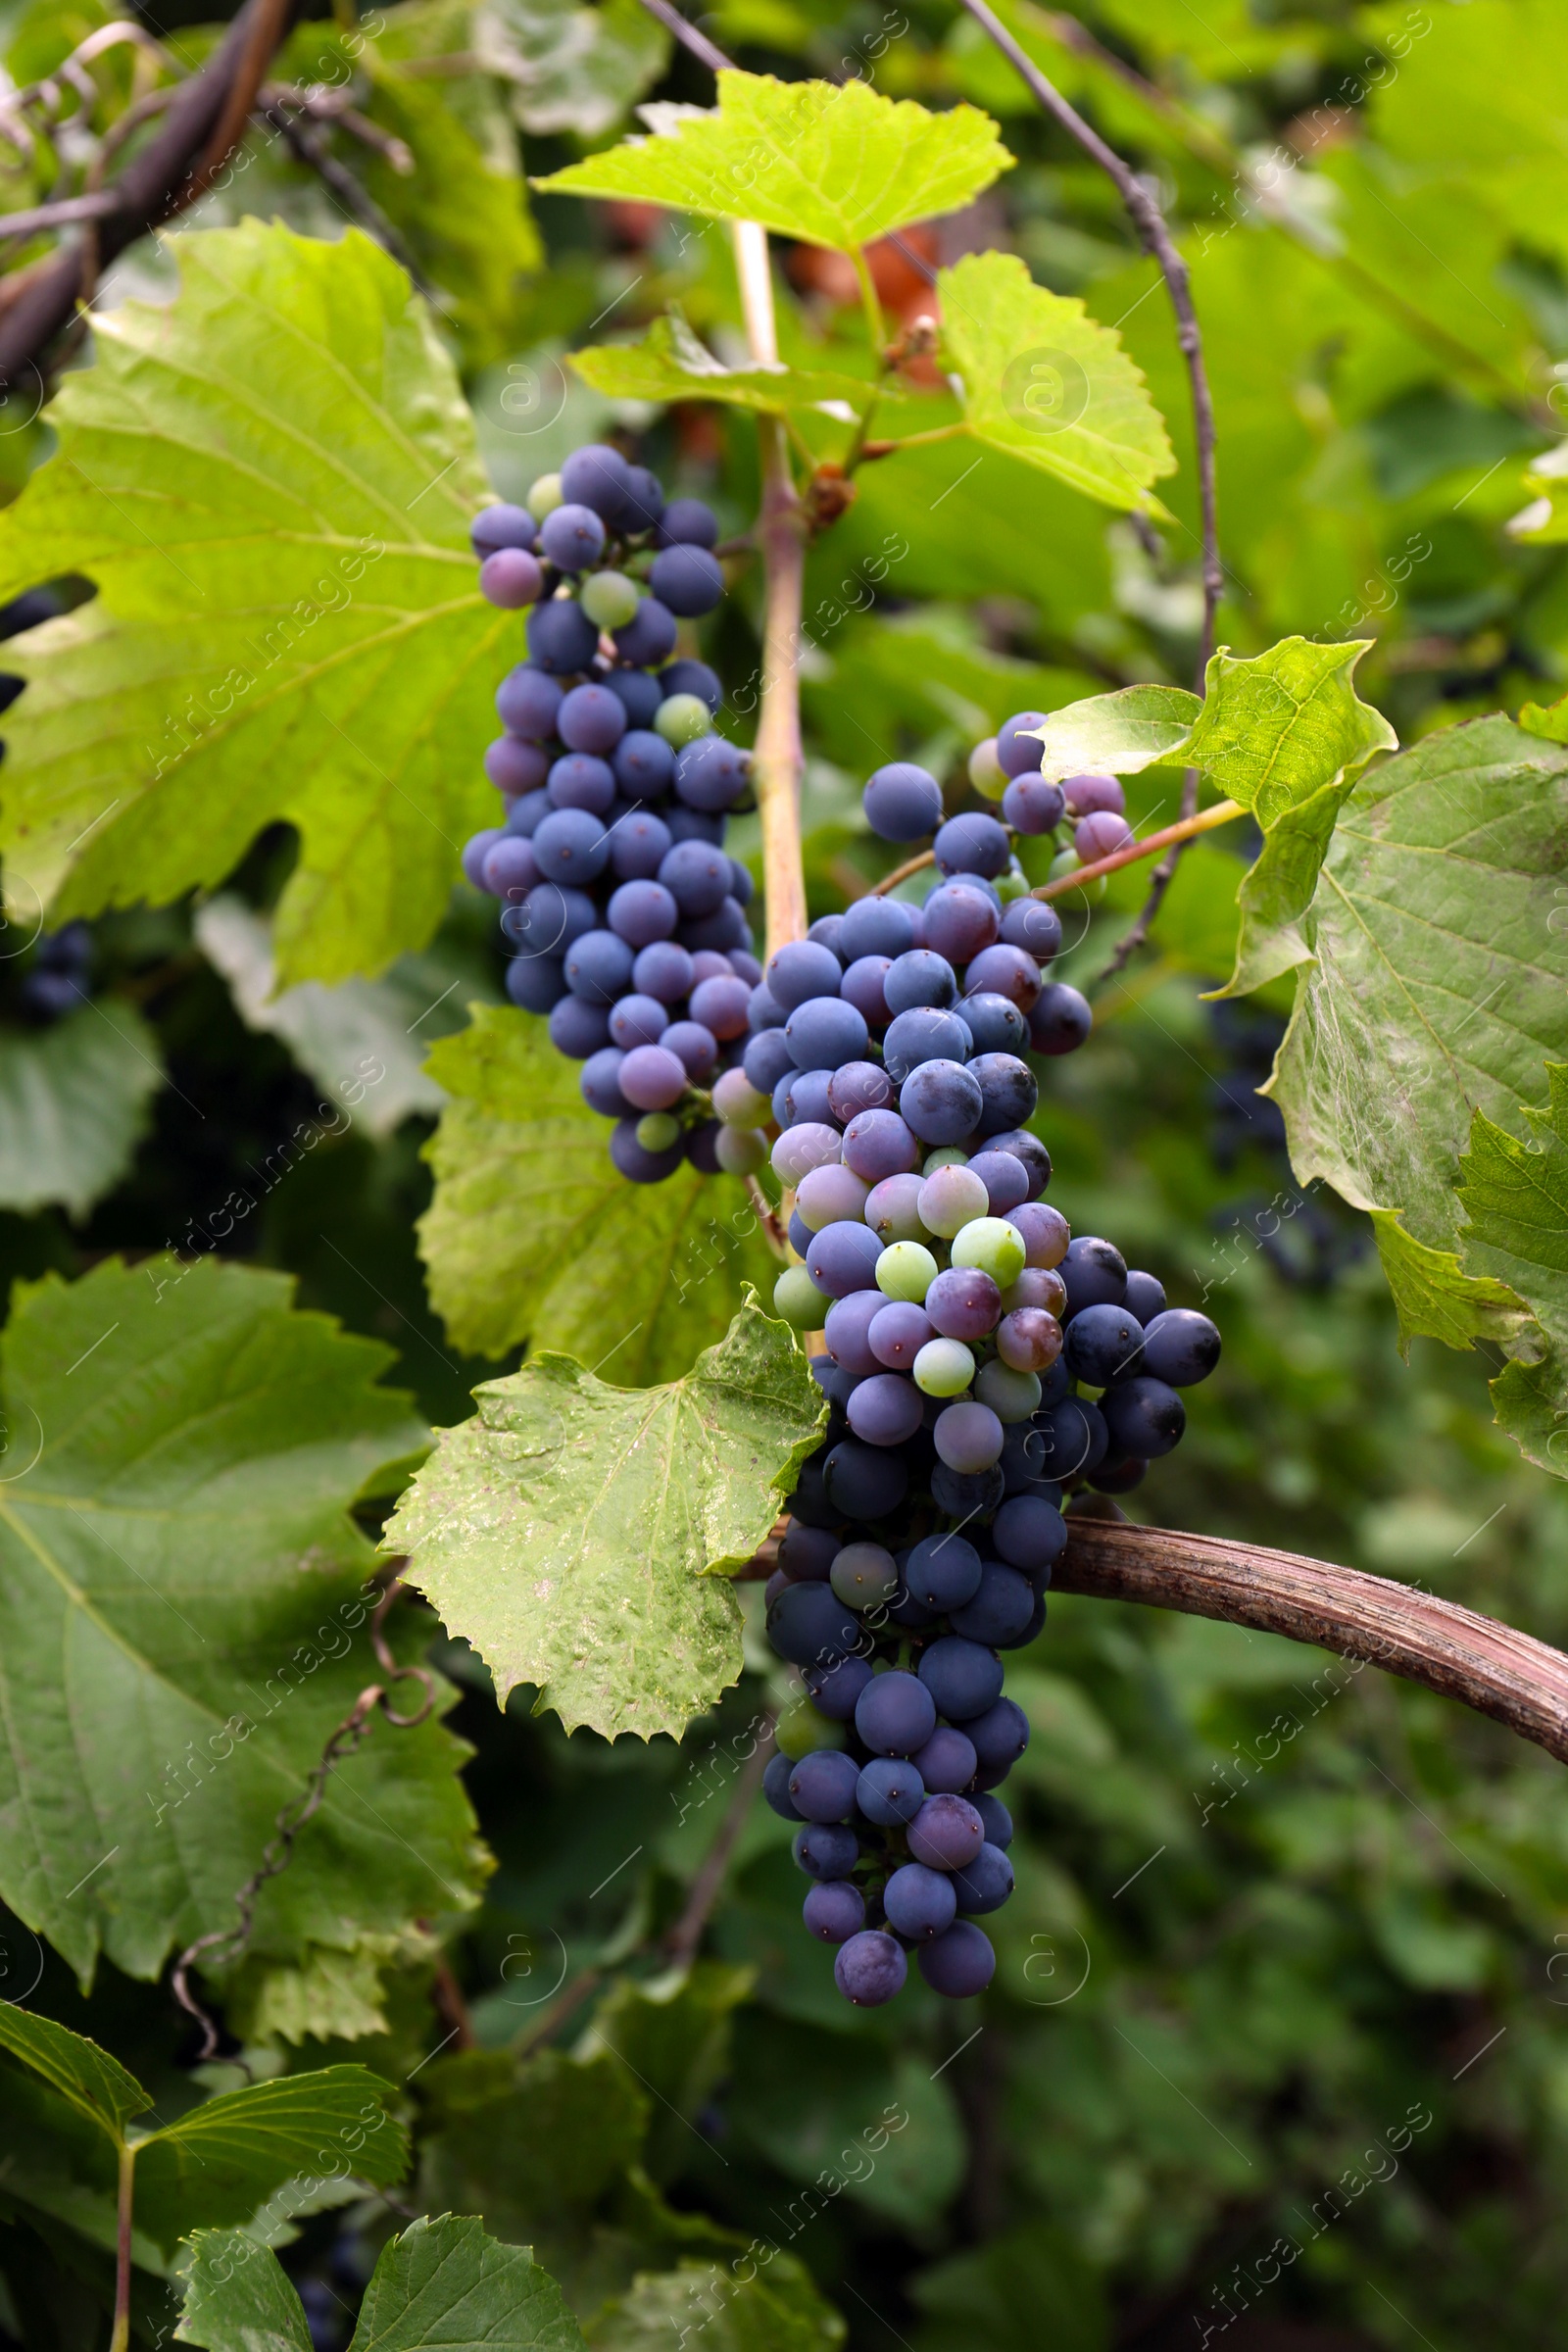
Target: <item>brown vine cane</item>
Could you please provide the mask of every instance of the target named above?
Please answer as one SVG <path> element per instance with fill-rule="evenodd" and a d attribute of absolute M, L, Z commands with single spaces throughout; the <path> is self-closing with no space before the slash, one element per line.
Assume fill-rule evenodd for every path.
<path fill-rule="evenodd" d="M 218 2053 L 218 2022 L 192 1991 L 188 1973 L 201 1956 L 221 1953 L 225 1960 L 239 1958 L 252 1933 L 257 1902 L 264 1886 L 289 1866 L 298 1835 L 321 1805 L 332 1770 L 360 1746 L 378 1709 L 393 1728 L 413 1729 L 426 1721 L 436 1704 L 437 1689 L 434 1673 L 420 1665 L 399 1663 L 385 1640 L 384 1625 L 388 1613 L 405 1589 L 394 1563 L 369 1621 L 370 1640 L 384 1679 L 367 1686 L 328 1738 L 300 1796 L 283 1807 L 275 1818 L 275 1833 L 256 1870 L 234 1895 L 237 1920 L 233 1928 L 209 1932 L 182 1950 L 172 1970 L 172 1990 L 181 2007 L 202 2027 L 204 2038 L 196 2063 L 208 2062 Z M 389 1687 L 402 1679 L 416 1681 L 424 1691 L 423 1704 L 411 1714 L 397 1712 L 389 1703 Z"/>

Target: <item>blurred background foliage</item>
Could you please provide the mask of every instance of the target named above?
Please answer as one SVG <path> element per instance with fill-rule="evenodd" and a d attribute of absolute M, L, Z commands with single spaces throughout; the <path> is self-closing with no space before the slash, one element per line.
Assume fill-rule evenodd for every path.
<path fill-rule="evenodd" d="M 288 2068 L 352 2053 L 409 2084 L 427 2127 L 420 2194 L 529 2241 L 587 2308 L 631 2278 L 760 2237 L 798 2257 L 864 2352 L 1151 2352 L 1224 2339 L 1228 2352 L 1545 2346 L 1568 2292 L 1568 1822 L 1555 1764 L 1445 1701 L 1266 1636 L 1069 1598 L 1015 1673 L 1035 1736 L 1017 1774 L 1018 1878 L 992 1994 L 954 2021 L 916 1990 L 891 2014 L 847 2012 L 800 1925 L 785 1825 L 756 1809 L 699 1971 L 674 1993 L 617 1965 L 672 1913 L 728 1802 L 765 1662 L 682 1745 L 602 1741 L 493 1704 L 482 1667 L 452 1647 L 473 1799 L 500 1868 L 449 1953 L 481 2047 L 436 2058 L 427 1963 L 393 1978 L 382 2035 L 271 2051 Z M 1151 180 L 1189 256 L 1218 407 L 1225 643 L 1251 652 L 1287 632 L 1375 639 L 1357 681 L 1408 741 L 1472 712 L 1554 698 L 1568 672 L 1568 567 L 1507 530 L 1568 406 L 1568 37 L 1553 0 L 1352 6 L 1345 0 L 1099 0 L 1075 18 L 1016 0 L 1002 12 L 1030 52 Z M 1464 1599 L 1557 1643 L 1568 1640 L 1568 1498 L 1492 1429 L 1483 1362 L 1419 1342 L 1406 1364 L 1364 1222 L 1293 1179 L 1263 1081 L 1289 999 L 1201 1004 L 1229 967 L 1244 839 L 1227 836 L 1189 855 L 1146 954 L 1098 991 L 1090 1047 L 1052 1070 L 1040 1112 L 1062 1208 L 1221 1322 L 1225 1359 L 1193 1402 L 1189 1445 L 1130 1501 L 1136 1514 L 1351 1563 Z M 265 1012 L 265 915 L 294 852 L 282 830 L 261 840 L 218 906 L 118 914 L 0 964 L 0 1261 L 6 1281 L 124 1251 L 223 1250 L 295 1274 L 300 1298 L 398 1349 L 395 1374 L 437 1424 L 462 1419 L 488 1365 L 459 1358 L 427 1305 L 414 1237 L 436 1101 L 415 1051 L 501 991 L 484 906 L 460 888 L 437 946 L 379 983 Z M 813 915 L 880 869 L 858 788 L 878 761 L 914 755 L 961 790 L 963 754 L 1004 714 L 1141 679 L 1188 679 L 1200 616 L 1189 415 L 1167 310 L 1107 185 L 1042 119 L 971 23 L 938 0 L 721 0 L 703 24 L 747 68 L 992 110 L 1019 163 L 976 207 L 904 240 L 927 264 L 1001 245 L 1125 335 L 1182 455 L 1164 534 L 1140 533 L 997 452 L 942 443 L 862 474 L 859 499 L 813 551 L 808 599 L 806 851 Z M 311 122 L 313 156 L 265 131 L 197 225 L 258 212 L 330 237 L 355 216 L 417 270 L 467 382 L 497 490 L 511 496 L 590 433 L 634 432 L 646 461 L 745 527 L 755 485 L 750 426 L 722 411 L 612 408 L 562 367 L 573 342 L 635 334 L 672 300 L 724 357 L 741 349 L 725 236 L 645 208 L 530 200 L 525 179 L 619 135 L 643 96 L 709 104 L 711 81 L 628 0 L 400 0 L 355 30 L 352 9 L 300 26 L 278 78 L 351 86 L 354 113 Z M 10 2207 L 0 2180 L 0 2335 L 48 2352 L 86 2341 L 81 2265 Z M 164 1994 L 103 1972 L 89 2006 L 51 1960 L 36 2002 L 108 2041 L 155 2085 L 183 2053 Z M 346 1035 L 397 1079 L 218 1235 L 220 1206 L 317 1105 Z M 779 254 L 785 350 L 863 372 L 857 295 L 829 256 Z M 291 2252 L 322 2352 L 342 2344 L 382 2221 L 312 2221 Z M 590 2032 L 636 2069 L 561 2066 L 526 2049 L 563 1954 L 608 1974 Z M 35 81 L 112 13 L 107 0 L 5 0 L 0 38 L 13 85 Z M 1134 873 L 1078 915 L 1066 975 L 1092 984 L 1143 891 Z M 748 578 L 711 649 L 743 714 L 757 657 Z M 203 7 L 139 8 L 172 74 L 212 44 Z M 885 307 L 907 321 L 929 303 L 922 271 L 891 247 L 875 256 Z M 138 53 L 122 45 L 94 67 L 100 133 L 132 102 Z M 168 289 L 168 261 L 151 241 L 117 266 L 102 299 Z M 50 446 L 43 423 L 0 442 L 13 489 Z M 906 2119 L 846 2187 L 811 2197 L 893 2114 Z M 717 2347 L 764 2342 L 693 2304 L 683 2323 Z M 46 977 L 86 974 L 92 1001 L 60 1018 Z M 39 175 L 5 156 L 7 203 L 35 201 Z M 668 2340 L 654 2309 L 603 2342 Z M 1173 783 L 1135 786 L 1136 821 Z"/>

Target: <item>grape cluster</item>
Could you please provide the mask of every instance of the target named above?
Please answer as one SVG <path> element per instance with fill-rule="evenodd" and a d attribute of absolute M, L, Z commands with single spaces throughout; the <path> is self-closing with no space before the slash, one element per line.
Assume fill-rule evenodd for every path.
<path fill-rule="evenodd" d="M 709 612 L 724 593 L 715 516 L 696 499 L 665 500 L 655 476 L 607 444 L 577 448 L 557 473 L 534 482 L 525 507 L 494 505 L 478 514 L 471 533 L 483 595 L 503 610 L 527 610 L 527 658 L 505 677 L 495 699 L 505 732 L 487 750 L 486 772 L 506 800 L 505 822 L 474 835 L 462 855 L 467 880 L 505 902 L 501 926 L 513 949 L 506 985 L 514 1003 L 548 1017 L 552 1043 L 583 1065 L 581 1091 L 590 1107 L 615 1122 L 610 1145 L 617 1170 L 635 1183 L 661 1182 L 687 1158 L 706 1171 L 760 1167 L 766 1146 L 727 1132 L 710 1113 L 707 1089 L 747 1033 L 750 994 L 760 978 L 747 914 L 752 877 L 723 851 L 726 813 L 748 794 L 750 756 L 712 730 L 721 685 L 707 663 L 675 656 L 679 620 Z"/>
<path fill-rule="evenodd" d="M 991 1943 L 976 1922 L 1011 1892 L 1010 1816 L 994 1792 L 1027 1742 L 1027 1719 L 1003 1690 L 1003 1651 L 1033 1642 L 1044 1624 L 1050 1572 L 1065 1542 L 1063 1494 L 1078 1485 L 1122 1494 L 1184 1434 L 1182 1390 L 1217 1362 L 1220 1333 L 1203 1315 L 1167 1309 L 1162 1289 L 1101 1237 L 1078 1237 L 1042 1198 L 1053 1172 L 1046 1148 L 1027 1128 L 1038 1095 L 1024 1050 L 1065 1051 L 1088 1027 L 1062 1013 L 1042 971 L 1061 940 L 1054 910 L 1033 898 L 1004 903 L 990 879 L 956 866 L 919 908 L 870 895 L 775 955 L 752 1003 L 753 1039 L 713 1096 L 723 1115 L 777 1118 L 772 1167 L 796 1195 L 789 1232 L 796 1259 L 775 1286 L 774 1308 L 801 1331 L 823 1325 L 826 1348 L 811 1367 L 831 1405 L 828 1433 L 801 1475 L 767 1599 L 771 1646 L 800 1670 L 808 1701 L 786 1722 L 763 1787 L 774 1809 L 799 1825 L 795 1858 L 814 1884 L 805 1902 L 807 1928 L 838 1948 L 834 1976 L 846 1998 L 869 2006 L 903 1985 L 910 1948 L 925 1982 L 954 1998 L 983 1990 L 995 1967 Z"/>
<path fill-rule="evenodd" d="M 1077 774 L 1059 784 L 1048 781 L 1039 769 L 1043 746 L 1034 731 L 1044 723 L 1044 713 L 1024 710 L 1015 714 L 971 753 L 966 773 L 978 796 L 1001 805 L 1001 821 L 982 810 L 964 810 L 947 819 L 941 784 L 928 771 L 910 762 L 893 762 L 875 771 L 864 789 L 863 808 L 870 828 L 885 840 L 907 845 L 932 834 L 934 862 L 942 875 L 974 874 L 1026 887 L 1012 855 L 1012 836 L 1054 837 L 1058 849 L 1050 870 L 1053 881 L 1125 847 L 1134 837 L 1126 819 L 1124 790 L 1115 776 Z M 1071 842 L 1061 838 L 1067 818 L 1072 820 Z"/>

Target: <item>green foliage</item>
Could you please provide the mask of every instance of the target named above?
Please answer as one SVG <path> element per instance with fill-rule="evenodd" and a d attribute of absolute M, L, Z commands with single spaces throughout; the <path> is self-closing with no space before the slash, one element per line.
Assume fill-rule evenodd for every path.
<path fill-rule="evenodd" d="M 168 309 L 132 303 L 95 318 L 95 366 L 69 378 L 51 411 L 61 448 L 0 525 L 0 594 L 72 568 L 98 584 L 97 600 L 37 632 L 12 659 L 29 687 L 9 722 L 3 836 L 10 892 L 60 915 L 158 900 L 223 879 L 263 825 L 280 817 L 299 827 L 302 858 L 278 907 L 277 954 L 284 981 L 373 973 L 435 930 L 464 834 L 487 812 L 477 768 L 505 623 L 477 595 L 466 525 L 482 493 L 471 425 L 453 372 L 401 270 L 359 233 L 325 245 L 254 223 L 174 239 L 182 291 Z"/>
<path fill-rule="evenodd" d="M 1035 285 L 1017 256 L 994 253 L 970 256 L 938 275 L 945 355 L 963 380 L 965 419 L 972 434 L 1116 510 L 1164 514 L 1149 484 L 1174 470 L 1175 463 L 1161 418 L 1150 399 L 1143 373 L 1123 351 L 1118 335 L 1086 315 L 1083 303 Z"/>
<path fill-rule="evenodd" d="M 418 1230 L 433 1301 L 457 1346 L 498 1357 L 518 1341 L 614 1366 L 616 1381 L 639 1386 L 676 1378 L 728 1328 L 748 1283 L 770 1292 L 778 1267 L 740 1181 L 683 1168 L 659 1188 L 629 1188 L 612 1166 L 605 1122 L 582 1103 L 577 1069 L 550 1047 L 546 1022 L 509 1007 L 475 1008 L 471 1027 L 436 1047 L 426 1067 L 450 1099 L 427 1150 L 437 1189 Z"/>
<path fill-rule="evenodd" d="M 87 1004 L 41 1032 L 0 1034 L 0 1206 L 25 1211 L 58 1201 L 79 1219 L 126 1174 L 136 1146 L 150 1123 L 152 1100 L 165 1078 L 154 1036 L 132 1006 Z"/>
<path fill-rule="evenodd" d="M 0 1494 L 0 1586 L 10 1689 L 0 1754 L 0 1893 L 88 1983 L 100 1948 L 131 1976 L 155 1976 L 172 1949 L 234 1923 L 233 1895 L 367 1677 L 369 1547 L 345 1514 L 355 1495 L 424 1440 L 403 1397 L 373 1385 L 386 1350 L 291 1307 L 285 1279 L 233 1266 L 154 1259 L 137 1270 L 110 1260 L 81 1282 L 18 1286 L 3 1350 L 9 1467 Z M 274 1964 L 295 1962 L 314 1944 L 342 1950 L 436 1906 L 471 1904 L 480 1871 L 468 1809 L 453 1773 L 462 1749 L 434 1723 L 395 1740 L 373 1740 L 337 1774 L 288 1871 L 262 1895 L 252 1951 Z"/>
<path fill-rule="evenodd" d="M 1510 1363 L 1494 1386 L 1499 1415 L 1506 1427 L 1527 1419 L 1532 1430 L 1531 1457 L 1564 1473 L 1568 1441 L 1561 1428 L 1568 1392 L 1568 1068 L 1547 1063 L 1547 1103 L 1520 1105 L 1528 1142 L 1476 1109 L 1456 1194 L 1467 1220 L 1463 1238 L 1466 1262 L 1506 1284 L 1526 1303 L 1546 1337 L 1547 1358 L 1543 1364 Z"/>
<path fill-rule="evenodd" d="M 9 2001 L 0 2006 L 0 2046 L 39 2076 L 60 2098 L 105 2132 L 117 2144 L 123 2139 L 125 2126 L 153 2103 L 147 2091 L 106 2051 L 48 2018 L 31 2015 Z"/>
<path fill-rule="evenodd" d="M 590 7 L 573 0 L 494 0 L 477 24 L 485 62 L 504 76 L 514 118 L 524 130 L 541 135 L 571 131 L 588 140 L 603 135 L 663 72 L 671 52 L 670 35 L 636 0 L 597 0 Z"/>
<path fill-rule="evenodd" d="M 641 344 L 591 347 L 571 354 L 571 367 L 590 386 L 609 397 L 659 402 L 705 399 L 760 414 L 786 414 L 793 409 L 812 408 L 829 401 L 864 404 L 867 387 L 861 379 L 815 370 L 759 367 L 727 368 L 703 345 L 678 310 L 654 321 Z"/>
<path fill-rule="evenodd" d="M 718 105 L 711 113 L 658 107 L 643 110 L 652 135 L 629 141 L 535 182 L 543 189 L 588 196 L 618 196 L 666 205 L 719 220 L 753 219 L 780 234 L 850 252 L 911 222 L 959 209 L 992 183 L 1012 163 L 989 118 L 964 105 L 936 116 L 910 101 L 888 101 L 863 83 L 781 82 L 772 77 L 733 72 L 717 75 Z"/>
<path fill-rule="evenodd" d="M 497 2244 L 475 2221 L 448 2216 L 416 2222 L 384 2246 L 369 2281 L 350 2352 L 580 2352 L 583 2338 L 556 2284 L 525 2247 Z M 307 2352 L 311 2339 L 302 2307 L 274 2255 L 238 2231 L 201 2231 L 193 2237 L 188 2267 L 189 2298 L 176 2337 L 218 2352 Z"/>
<path fill-rule="evenodd" d="M 834 2352 L 846 2339 L 845 2322 L 822 2302 L 801 2263 L 787 2254 L 774 2254 L 765 2272 L 750 2257 L 743 2266 L 688 2261 L 672 2272 L 641 2277 L 595 2326 L 589 2339 L 596 2352 L 653 2352 L 668 2343 L 671 2328 L 676 2335 L 700 2328 L 711 2352 Z"/>
<path fill-rule="evenodd" d="M 491 1667 L 502 1699 L 519 1682 L 538 1686 L 537 1705 L 606 1734 L 679 1732 L 740 1673 L 740 1610 L 720 1572 L 743 1564 L 765 1537 L 801 1461 L 815 1444 L 826 1411 L 791 1333 L 751 1301 L 682 1379 L 644 1391 L 612 1387 L 566 1356 L 539 1349 L 519 1372 L 481 1388 L 475 1419 L 440 1436 L 433 1458 L 416 1476 L 387 1529 L 387 1546 L 410 1555 L 409 1577 Z"/>

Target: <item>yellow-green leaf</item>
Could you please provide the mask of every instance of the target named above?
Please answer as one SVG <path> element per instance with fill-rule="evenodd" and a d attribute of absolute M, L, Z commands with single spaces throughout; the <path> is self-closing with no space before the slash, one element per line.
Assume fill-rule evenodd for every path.
<path fill-rule="evenodd" d="M 761 414 L 779 414 L 835 403 L 863 408 L 869 388 L 864 381 L 824 371 L 799 369 L 786 367 L 728 368 L 706 348 L 677 310 L 655 320 L 642 343 L 592 347 L 569 355 L 571 367 L 584 381 L 607 397 L 663 403 L 709 399 Z"/>

